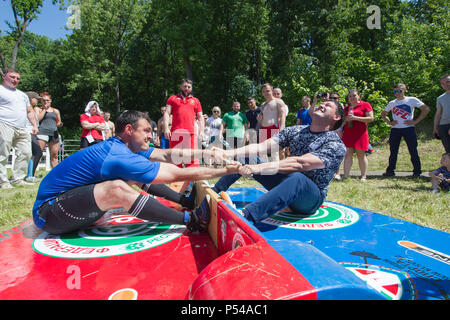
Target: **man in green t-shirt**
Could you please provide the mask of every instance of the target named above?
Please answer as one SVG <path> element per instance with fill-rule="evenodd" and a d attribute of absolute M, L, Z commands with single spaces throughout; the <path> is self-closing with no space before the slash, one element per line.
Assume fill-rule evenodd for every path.
<path fill-rule="evenodd" d="M 225 114 L 222 120 L 223 129 L 226 129 L 226 131 L 222 130 L 222 132 L 226 132 L 226 141 L 230 144 L 232 148 L 238 148 L 244 146 L 245 142 L 245 125 L 248 121 L 245 115 L 240 112 L 240 104 L 238 101 L 234 101 L 232 108 L 232 111 Z"/>

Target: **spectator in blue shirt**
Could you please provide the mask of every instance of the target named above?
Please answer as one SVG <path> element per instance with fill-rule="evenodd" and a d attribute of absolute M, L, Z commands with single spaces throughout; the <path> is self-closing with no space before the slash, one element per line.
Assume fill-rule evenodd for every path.
<path fill-rule="evenodd" d="M 309 113 L 311 106 L 311 101 L 310 97 L 306 96 L 303 96 L 301 101 L 301 105 L 304 107 L 302 109 L 298 110 L 297 115 L 297 125 L 310 125 L 312 120 L 312 118 L 310 114 Z"/>

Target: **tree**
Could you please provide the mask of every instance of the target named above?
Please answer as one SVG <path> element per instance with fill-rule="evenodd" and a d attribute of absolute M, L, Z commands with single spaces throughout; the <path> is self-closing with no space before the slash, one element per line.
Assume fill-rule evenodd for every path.
<path fill-rule="evenodd" d="M 78 4 L 81 16 L 81 28 L 76 30 L 70 35 L 68 44 L 75 53 L 75 63 L 79 65 L 79 69 L 68 86 L 69 90 L 74 91 L 80 89 L 90 88 L 90 96 L 108 104 L 114 100 L 116 114 L 119 113 L 122 104 L 121 91 L 121 80 L 124 70 L 124 62 L 128 54 L 131 44 L 139 35 L 147 12 L 148 2 L 141 0 L 85 0 Z"/>
<path fill-rule="evenodd" d="M 65 9 L 69 4 L 78 5 L 76 12 L 81 14 L 80 25 L 66 40 L 54 41 L 25 32 L 17 54 L 16 65 L 24 71 L 22 85 L 25 90 L 44 90 L 52 93 L 53 101 L 63 113 L 65 126 L 72 126 L 79 129 L 79 114 L 90 99 L 96 99 L 104 109 L 117 113 L 124 108 L 148 111 L 155 120 L 160 116 L 159 107 L 165 104 L 169 95 L 178 91 L 181 78 L 193 78 L 195 94 L 202 102 L 205 112 L 213 105 L 219 105 L 224 112 L 230 110 L 233 99 L 243 102 L 252 94 L 261 101 L 260 85 L 267 81 L 283 89 L 283 97 L 293 114 L 303 95 L 312 96 L 315 92 L 337 90 L 345 102 L 348 89 L 358 89 L 363 100 L 370 102 L 374 108 L 376 120 L 368 126 L 372 142 L 382 138 L 388 131 L 386 125 L 377 116 L 392 97 L 392 85 L 399 81 L 405 82 L 411 95 L 418 96 L 431 107 L 442 90 L 439 85 L 439 77 L 449 70 L 450 53 L 448 1 L 438 0 L 321 0 L 313 2 L 304 0 L 236 0 L 222 1 L 200 0 L 185 1 L 145 0 L 52 0 L 60 2 Z M 13 33 L 18 27 L 11 27 L 11 33 L 0 37 L 0 52 L 4 53 L 3 60 L 8 63 L 20 33 Z M 368 9 L 374 4 L 379 8 L 379 28 L 370 28 L 368 20 L 371 14 Z M 39 2 L 13 1 L 17 8 Z"/>

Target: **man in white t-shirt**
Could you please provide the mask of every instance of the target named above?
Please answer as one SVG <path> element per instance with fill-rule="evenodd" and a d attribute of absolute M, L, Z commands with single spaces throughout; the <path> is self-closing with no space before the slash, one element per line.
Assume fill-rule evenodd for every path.
<path fill-rule="evenodd" d="M 413 166 L 413 177 L 419 177 L 422 172 L 420 158 L 417 149 L 418 144 L 415 126 L 426 117 L 430 110 L 430 108 L 417 98 L 404 96 L 407 90 L 405 84 L 401 83 L 398 83 L 393 90 L 396 99 L 389 102 L 387 106 L 381 114 L 382 119 L 387 123 L 392 126 L 389 139 L 390 151 L 389 164 L 383 176 L 395 176 L 395 171 L 400 143 L 402 137 L 404 138 L 408 148 Z M 414 109 L 417 108 L 421 110 L 419 117 L 414 121 Z M 386 116 L 391 111 L 393 120 L 392 121 Z"/>
<path fill-rule="evenodd" d="M 13 69 L 7 69 L 2 76 L 3 83 L 0 87 L 0 188 L 12 189 L 12 185 L 19 185 L 30 184 L 24 181 L 27 174 L 28 163 L 31 156 L 31 136 L 29 130 L 27 130 L 28 121 L 33 125 L 32 134 L 36 136 L 38 129 L 35 114 L 31 106 L 28 96 L 23 92 L 16 88 L 20 81 L 20 75 L 18 71 Z M 11 148 L 14 148 L 16 157 L 15 164 L 12 169 L 11 184 L 8 177 L 6 167 Z"/>

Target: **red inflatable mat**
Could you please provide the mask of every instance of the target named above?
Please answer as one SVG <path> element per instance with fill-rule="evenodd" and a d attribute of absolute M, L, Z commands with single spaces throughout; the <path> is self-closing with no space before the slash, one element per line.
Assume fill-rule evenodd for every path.
<path fill-rule="evenodd" d="M 0 300 L 10 299 L 77 299 L 185 299 L 191 284 L 208 264 L 217 257 L 217 251 L 207 233 L 185 235 L 185 226 L 150 223 L 131 216 L 113 216 L 106 226 L 89 228 L 79 232 L 62 236 L 54 236 L 39 232 L 31 221 L 25 223 L 0 235 Z"/>

